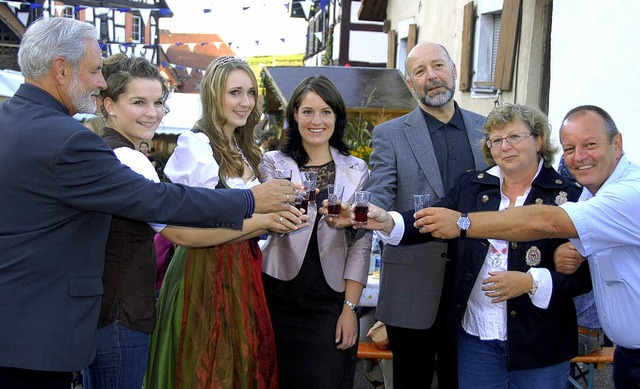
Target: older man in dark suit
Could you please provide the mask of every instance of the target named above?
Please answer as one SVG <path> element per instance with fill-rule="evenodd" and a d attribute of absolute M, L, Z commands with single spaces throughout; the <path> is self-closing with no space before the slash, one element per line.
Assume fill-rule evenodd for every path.
<path fill-rule="evenodd" d="M 294 190 L 290 182 L 279 180 L 262 185 L 250 190 L 211 190 L 152 182 L 121 165 L 109 147 L 97 136 L 70 116 L 80 112 L 95 112 L 98 92 L 106 86 L 101 72 L 102 60 L 95 27 L 72 19 L 52 18 L 35 22 L 24 35 L 18 55 L 19 62 L 26 79 L 14 96 L 0 105 L 0 261 L 0 387 L 5 388 L 70 388 L 71 372 L 88 366 L 95 356 L 97 323 L 100 305 L 105 247 L 112 214 L 142 220 L 176 224 L 241 229 L 244 219 L 256 212 L 295 210 L 284 202 Z"/>
<path fill-rule="evenodd" d="M 453 99 L 456 77 L 456 68 L 446 49 L 437 43 L 421 42 L 411 50 L 406 61 L 406 78 L 419 100 L 419 106 L 409 114 L 377 126 L 373 131 L 373 151 L 371 158 L 372 172 L 366 188 L 372 192 L 371 202 L 387 210 L 401 210 L 413 209 L 413 194 L 430 194 L 433 202 L 438 201 L 451 188 L 456 177 L 465 171 L 485 168 L 479 145 L 483 135 L 481 129 L 485 120 L 483 116 L 461 109 Z M 445 242 L 433 242 L 409 247 L 385 246 L 382 256 L 380 293 L 376 317 L 387 325 L 390 347 L 394 350 L 393 372 L 395 389 L 430 387 L 435 366 L 436 354 L 438 359 L 438 382 L 440 388 L 455 388 L 457 384 L 454 334 L 447 334 L 445 330 L 456 327 L 446 321 L 446 308 L 451 304 L 452 270 L 451 254 Z"/>

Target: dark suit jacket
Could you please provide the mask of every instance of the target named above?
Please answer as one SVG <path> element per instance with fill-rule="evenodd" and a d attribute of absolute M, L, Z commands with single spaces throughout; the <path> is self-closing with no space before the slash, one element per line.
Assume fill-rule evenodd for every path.
<path fill-rule="evenodd" d="M 530 267 L 526 262 L 528 249 L 534 246 L 540 250 L 541 262 L 535 266 L 549 269 L 553 282 L 553 291 L 548 309 L 541 309 L 533 305 L 529 296 L 525 294 L 507 301 L 507 333 L 510 369 L 528 369 L 544 367 L 566 361 L 577 355 L 576 313 L 572 298 L 591 289 L 591 283 L 587 261 L 583 263 L 577 272 L 569 276 L 555 272 L 553 257 L 555 249 L 567 239 L 544 239 L 528 242 L 509 242 L 508 270 L 526 272 Z M 465 212 L 498 211 L 501 199 L 499 178 L 484 172 L 475 172 L 463 175 L 456 181 L 456 185 L 437 206 Z M 457 326 L 461 324 L 472 289 L 487 255 L 489 244 L 486 239 L 458 238 L 455 286 L 455 315 Z M 558 200 L 577 201 L 581 191 L 576 185 L 570 184 L 553 169 L 544 167 L 532 183 L 532 187 L 525 201 L 525 205 L 537 203 L 556 205 Z M 413 210 L 402 213 L 406 229 L 401 244 L 421 242 L 431 239 L 430 235 L 422 234 L 414 227 Z"/>
<path fill-rule="evenodd" d="M 121 164 L 101 138 L 70 117 L 66 109 L 49 94 L 31 84 L 23 84 L 14 96 L 0 105 L 0 366 L 53 371 L 70 371 L 82 369 L 91 363 L 95 356 L 97 322 L 103 288 L 102 281 L 105 247 L 112 214 L 143 220 L 176 224 L 189 224 L 216 227 L 241 228 L 248 204 L 242 191 L 214 191 L 149 181 Z"/>
<path fill-rule="evenodd" d="M 379 125 L 373 131 L 373 152 L 370 159 L 372 170 L 365 189 L 372 192 L 371 202 L 384 209 L 402 211 L 413 208 L 413 195 L 430 193 L 432 202 L 436 202 L 445 195 L 441 174 L 425 119 L 420 107 L 408 114 Z M 447 257 L 447 242 L 431 242 L 426 244 L 400 247 L 385 245 L 382 257 L 380 292 L 377 308 L 376 317 L 387 324 L 405 328 L 422 329 L 430 328 L 434 322 L 438 308 L 443 284 L 445 264 Z M 460 109 L 462 114 L 477 169 L 486 167 L 478 145 L 483 135 L 482 128 L 485 118 L 472 112 Z"/>

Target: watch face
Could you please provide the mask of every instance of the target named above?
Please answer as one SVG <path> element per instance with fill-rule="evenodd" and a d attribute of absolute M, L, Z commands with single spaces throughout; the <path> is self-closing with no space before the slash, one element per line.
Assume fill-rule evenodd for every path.
<path fill-rule="evenodd" d="M 466 217 L 462 218 L 462 216 L 458 221 L 458 223 L 457 223 L 460 229 L 465 230 L 466 230 L 469 228 L 470 224 L 470 220 Z"/>

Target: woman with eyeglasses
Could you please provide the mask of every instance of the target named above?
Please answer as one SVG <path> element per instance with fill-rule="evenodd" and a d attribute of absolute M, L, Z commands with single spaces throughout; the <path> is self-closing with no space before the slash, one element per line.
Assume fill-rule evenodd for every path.
<path fill-rule="evenodd" d="M 464 232 L 469 226 L 466 216 L 468 212 L 499 210 L 531 204 L 559 205 L 579 198 L 580 190 L 559 175 L 551 166 L 555 150 L 550 141 L 550 130 L 546 116 L 534 108 L 515 104 L 505 104 L 494 109 L 488 116 L 484 126 L 485 138 L 481 146 L 488 169 L 461 175 L 450 192 L 436 205 L 462 212 L 458 225 L 462 233 L 457 243 L 454 320 L 459 327 L 458 348 L 458 375 L 460 388 L 564 388 L 568 381 L 571 358 L 577 354 L 577 321 L 572 297 L 588 291 L 591 285 L 586 261 L 572 276 L 555 272 L 554 253 L 567 240 L 547 239 L 530 242 L 509 242 L 493 239 L 466 239 Z M 369 220 L 365 228 L 383 230 L 383 240 L 392 244 L 410 244 L 433 239 L 429 234 L 421 234 L 413 225 L 415 221 L 413 210 L 401 214 L 385 211 L 370 204 Z"/>

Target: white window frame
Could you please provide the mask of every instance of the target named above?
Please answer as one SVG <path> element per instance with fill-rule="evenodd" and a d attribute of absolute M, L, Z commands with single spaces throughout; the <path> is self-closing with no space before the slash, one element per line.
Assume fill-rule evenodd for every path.
<path fill-rule="evenodd" d="M 474 37 L 473 70 L 471 84 L 471 92 L 472 97 L 484 98 L 482 97 L 491 98 L 496 97 L 498 91 L 494 86 L 489 84 L 494 81 L 500 28 L 499 22 L 501 18 L 503 6 L 503 0 L 478 0 L 476 11 L 476 19 Z"/>
<path fill-rule="evenodd" d="M 396 68 L 400 70 L 402 75 L 406 74 L 405 63 L 408 53 L 407 49 L 408 45 L 409 27 L 411 24 L 415 24 L 415 17 L 411 17 L 406 19 L 399 21 L 397 27 L 397 38 L 396 61 Z"/>
<path fill-rule="evenodd" d="M 131 36 L 132 40 L 130 41 L 137 43 L 141 43 L 142 39 L 142 33 L 143 27 L 142 20 L 141 16 L 136 15 L 132 15 L 132 29 Z"/>
<path fill-rule="evenodd" d="M 68 6 L 66 4 L 62 10 L 62 16 L 66 18 L 75 19 L 76 19 L 75 9 L 74 6 Z"/>

